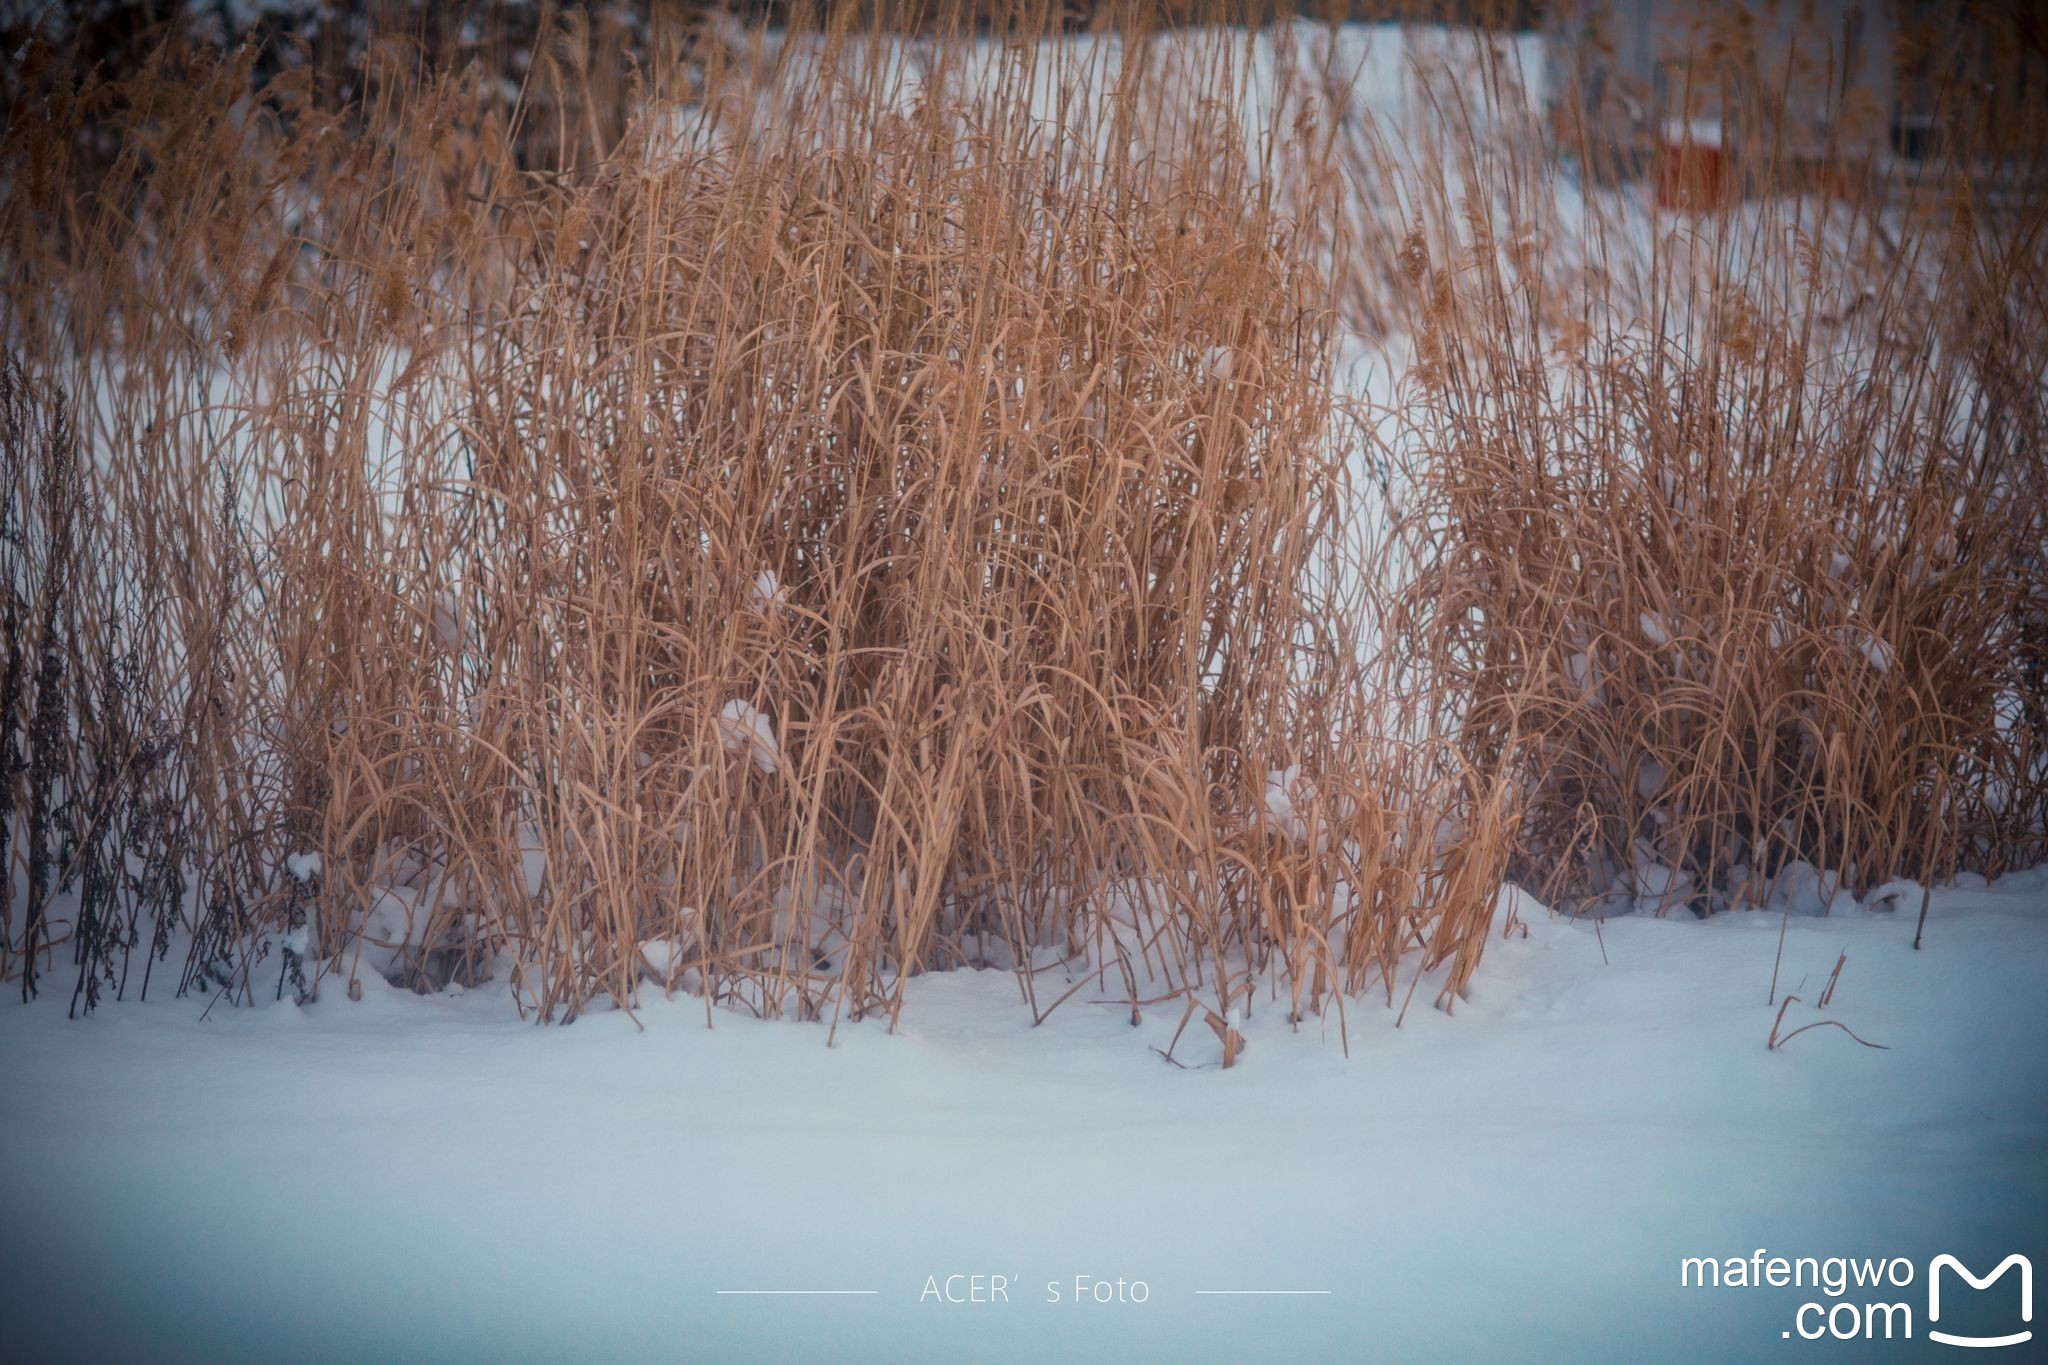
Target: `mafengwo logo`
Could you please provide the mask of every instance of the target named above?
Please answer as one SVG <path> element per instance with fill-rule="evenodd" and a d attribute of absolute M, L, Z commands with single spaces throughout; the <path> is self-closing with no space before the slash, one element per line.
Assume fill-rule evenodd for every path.
<path fill-rule="evenodd" d="M 1980 1278 L 1953 1255 L 1943 1254 L 1934 1258 L 1929 1267 L 1928 1337 L 1932 1340 L 1954 1346 L 1989 1348 L 2021 1344 L 2031 1339 L 2031 1329 L 1996 1337 L 1980 1337 L 1953 1335 L 1937 1330 L 1934 1325 L 1940 1318 L 1942 1275 L 1943 1269 L 1951 1269 L 1973 1289 L 1986 1290 L 2013 1268 L 2018 1267 L 2020 1280 L 2020 1316 L 2022 1322 L 2031 1323 L 2033 1299 L 2032 1269 L 2030 1259 L 2016 1252 L 2009 1256 L 1987 1275 Z"/>
<path fill-rule="evenodd" d="M 1681 1287 L 1815 1289 L 1828 1300 L 1801 1303 L 1782 1337 L 1806 1340 L 1910 1340 L 1914 1338 L 1914 1305 L 1897 1291 L 1912 1287 L 1918 1266 L 1907 1258 L 1791 1257 L 1771 1254 L 1760 1248 L 1748 1257 L 1682 1259 Z M 2033 1281 L 2031 1260 L 2014 1252 L 1981 1277 L 1954 1254 L 1942 1253 L 1928 1262 L 1925 1337 L 1935 1343 L 1966 1348 L 1995 1348 L 2019 1345 L 2032 1340 Z M 2000 1284 L 2017 1269 L 2019 1330 L 1987 1334 L 1946 1331 L 1941 1328 L 1945 1277 L 1980 1293 Z M 1981 1324 L 1995 1311 L 1996 1301 L 1974 1302 L 1968 1315 Z M 1950 1286 L 1948 1296 L 1952 1326 L 1966 1300 L 1959 1300 L 1961 1286 Z"/>

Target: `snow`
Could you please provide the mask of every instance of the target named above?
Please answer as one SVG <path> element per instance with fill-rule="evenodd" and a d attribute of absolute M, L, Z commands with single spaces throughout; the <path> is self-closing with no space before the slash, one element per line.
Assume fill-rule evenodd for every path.
<path fill-rule="evenodd" d="M 1640 840 L 1604 921 L 1554 917 L 1524 891 L 1505 892 L 1487 954 L 1454 1016 L 1360 1000 L 1295 1032 L 1270 994 L 1230 1003 L 1222 1025 L 1254 1044 L 1223 1072 L 1221 1036 L 1195 1023 L 1174 1043 L 1180 1001 L 1149 1007 L 1135 1029 L 1112 981 L 1079 992 L 1036 1029 L 1008 972 L 966 970 L 914 978 L 896 1035 L 874 1020 L 823 1027 L 756 1021 L 693 996 L 696 912 L 678 911 L 679 936 L 641 941 L 642 964 L 679 993 L 548 1030 L 520 1021 L 507 983 L 416 998 L 363 971 L 363 994 L 237 1010 L 199 999 L 110 1004 L 74 1023 L 58 1001 L 0 1003 L 1 1308 L 16 1355 L 162 1359 L 569 1358 L 1550 1358 L 1782 1358 L 1795 1293 L 1678 1290 L 1681 1256 L 1956 1254 L 1985 1267 L 2012 1249 L 2048 1255 L 2048 1076 L 2038 964 L 2048 959 L 2048 871 L 1933 890 L 1925 952 L 1912 949 L 1923 887 L 1898 880 L 1853 903 L 1831 873 L 1795 862 L 1770 882 L 1767 913 L 1672 914 L 1697 888 Z M 1257 37 L 1243 89 L 1217 92 L 1257 137 L 1282 48 L 1360 73 L 1356 112 L 1400 127 L 1432 88 L 1423 57 L 1450 55 L 1477 80 L 1470 39 L 1302 26 Z M 365 961 L 388 967 L 422 933 L 440 886 L 372 885 Z M 723 746 L 770 774 L 781 760 L 771 717 L 735 696 L 716 715 Z M 1344 383 L 1386 410 L 1409 343 L 1397 335 L 1345 353 Z M 1292 765 L 1267 774 L 1264 812 L 1275 830 L 1304 841 L 1315 791 Z M 1005 1275 L 1009 1303 L 921 1305 L 924 1283 L 956 1274 Z M 397 445 L 393 354 L 374 389 L 370 458 Z M 1073 1303 L 1077 1276 L 1146 1281 L 1141 1305 Z M 826 938 L 810 908 L 778 904 L 774 939 L 809 952 Z M 432 638 L 458 651 L 465 626 L 458 584 L 430 598 Z M 525 894 L 543 892 L 547 847 L 531 824 L 518 831 Z M 1570 682 L 1599 702 L 1601 659 L 1582 638 L 1564 660 Z M 1095 69 L 1079 57 L 1033 73 L 1035 103 Z M 1837 638 L 1883 672 L 1892 648 L 1860 626 Z M 761 570 L 747 599 L 764 616 L 787 600 L 774 569 Z M 1841 1021 L 1882 1052 L 1823 1027 L 1770 1052 L 1764 1040 L 1824 1019 Z M 1659 648 L 1692 627 L 1643 610 L 1640 635 Z M 1215 382 L 1236 379 L 1236 351 L 1218 344 L 1198 359 Z M 874 1290 L 815 1298 L 719 1294 L 722 1289 Z M 1525 74 L 1541 70 L 1534 36 L 1505 47 Z M 1276 1299 L 1203 1293 L 1252 1287 L 1329 1291 Z M 321 874 L 318 854 L 294 853 L 285 868 L 301 884 Z M 1670 777 L 1648 758 L 1634 776 L 1647 801 Z M 1678 127 L 1672 140 L 1717 145 L 1718 124 Z M 1072 985 L 1056 966 L 1040 982 L 1041 999 Z M 279 940 L 302 955 L 316 938 L 308 925 Z M 1846 960 L 1829 1008 L 1816 1005 L 1832 970 Z M 1802 637 L 1772 618 L 1774 649 Z M 974 79 L 1001 75 L 993 49 Z"/>
<path fill-rule="evenodd" d="M 1645 756 L 1638 765 L 1636 786 L 1639 795 L 1645 799 L 1651 799 L 1661 790 L 1668 775 L 1663 765 L 1655 757 Z"/>
<path fill-rule="evenodd" d="M 361 920 L 362 936 L 358 943 L 362 964 L 380 976 L 387 976 L 399 970 L 407 955 L 406 950 L 424 943 L 437 897 L 423 894 L 419 889 L 405 885 L 377 885 L 370 889 L 368 902 Z"/>
<path fill-rule="evenodd" d="M 1213 1031 L 1190 1026 L 1170 1067 L 1160 1059 L 1181 1010 L 1091 1004 L 1087 988 L 1034 1030 L 1010 973 L 961 971 L 915 978 L 895 1036 L 874 1020 L 839 1027 L 757 1022 L 683 995 L 545 1030 L 520 1023 L 500 989 L 415 997 L 367 979 L 364 997 L 236 1010 L 156 997 L 69 1021 L 60 1002 L 0 1005 L 0 1199 L 9 1211 L 0 1300 L 16 1358 L 678 1358 L 1503 1359 L 1779 1358 L 1804 1290 L 1679 1288 L 1682 1256 L 1954 1254 L 1984 1270 L 2010 1251 L 2048 1253 L 2048 1096 L 2039 1041 L 2048 1030 L 2048 872 L 1935 890 L 1923 952 L 1912 949 L 1915 914 L 1732 915 L 1555 918 L 1518 892 L 1512 932 L 1493 942 L 1457 1014 L 1350 1003 L 1347 1058 L 1335 1019 L 1290 1031 L 1284 1003 L 1258 993 L 1231 1013 L 1251 1045 L 1227 1073 Z M 918 1302 L 928 1276 L 1003 1274 L 1009 1302 Z M 1146 1303 L 1073 1303 L 1074 1276 L 1145 1281 Z M 1833 1017 L 1885 1051 L 1821 1027 L 1771 1052 L 1764 1043 L 1789 991 L 1782 1031 Z M 834 1297 L 719 1295 L 762 1288 L 876 1290 Z M 1245 1288 L 1330 1290 L 1285 1298 L 1197 1293 Z M 1846 953 L 1830 1008 L 1814 1003 Z"/>
<path fill-rule="evenodd" d="M 664 938 L 653 938 L 642 941 L 639 946 L 644 965 L 654 980 L 673 987 L 679 985 L 684 962 L 688 960 L 690 945 L 688 940 Z M 694 921 L 695 911 L 686 907 L 680 914 L 684 919 Z"/>
<path fill-rule="evenodd" d="M 459 601 L 452 590 L 445 589 L 436 594 L 433 612 L 433 627 L 436 641 L 443 649 L 452 654 L 460 653 L 462 647 L 463 635 Z"/>
<path fill-rule="evenodd" d="M 725 703 L 717 717 L 722 742 L 729 753 L 749 753 L 756 768 L 764 774 L 773 774 L 778 767 L 779 750 L 772 722 L 744 699 L 734 698 Z"/>
<path fill-rule="evenodd" d="M 1791 915 L 1818 916 L 1829 914 L 1839 893 L 1839 880 L 1834 874 L 1821 871 L 1806 861 L 1794 859 L 1779 871 L 1773 882 L 1766 908 Z"/>
<path fill-rule="evenodd" d="M 539 897 L 545 884 L 546 862 L 546 850 L 544 840 L 538 828 L 529 823 L 521 826 L 519 833 L 522 881 L 526 894 L 530 899 Z"/>
<path fill-rule="evenodd" d="M 1698 891 L 1692 873 L 1675 870 L 1660 862 L 1653 847 L 1642 838 L 1633 842 L 1633 868 L 1628 878 L 1627 892 L 1633 897 L 1633 909 L 1639 912 L 1653 913 L 1666 908 L 1675 908 L 1687 902 Z"/>
<path fill-rule="evenodd" d="M 284 950 L 302 958 L 309 953 L 315 935 L 312 918 L 309 914 L 300 926 L 287 932 L 280 941 L 280 945 Z"/>
<path fill-rule="evenodd" d="M 1691 146 L 1704 149 L 1717 149 L 1722 146 L 1723 128 L 1718 117 L 1668 118 L 1662 127 L 1665 144 L 1672 146 Z"/>
<path fill-rule="evenodd" d="M 1892 910 L 1902 905 L 1917 909 L 1925 893 L 1921 883 L 1909 878 L 1899 878 L 1886 882 L 1869 893 L 1864 900 L 1865 907 L 1874 910 Z"/>
<path fill-rule="evenodd" d="M 1870 629 L 1859 627 L 1846 627 L 1837 632 L 1837 637 L 1846 648 L 1858 652 L 1877 672 L 1888 672 L 1892 662 L 1892 652 L 1889 644 Z"/>
<path fill-rule="evenodd" d="M 1298 765 L 1290 765 L 1285 769 L 1269 771 L 1264 789 L 1264 802 L 1267 814 L 1274 825 L 1296 842 L 1308 838 L 1308 828 L 1297 808 L 1297 801 L 1312 800 L 1312 795 L 1304 788 Z"/>

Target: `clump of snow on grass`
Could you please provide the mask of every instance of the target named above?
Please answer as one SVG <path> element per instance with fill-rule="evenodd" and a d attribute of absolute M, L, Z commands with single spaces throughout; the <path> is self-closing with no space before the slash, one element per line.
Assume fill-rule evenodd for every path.
<path fill-rule="evenodd" d="M 779 748 L 772 725 L 768 718 L 744 699 L 734 698 L 724 704 L 717 718 L 721 739 L 728 753 L 749 753 L 755 767 L 764 774 L 773 774 L 778 766 Z"/>
<path fill-rule="evenodd" d="M 750 604 L 756 611 L 766 611 L 782 605 L 785 600 L 777 575 L 772 568 L 764 568 L 757 576 L 750 590 Z"/>
<path fill-rule="evenodd" d="M 295 880 L 302 883 L 309 882 L 320 875 L 323 866 L 321 855 L 313 850 L 288 855 L 286 862 L 287 871 Z"/>
<path fill-rule="evenodd" d="M 1306 799 L 1307 795 L 1302 789 L 1299 765 L 1290 765 L 1284 769 L 1269 771 L 1264 790 L 1264 807 L 1272 822 L 1291 838 L 1298 841 L 1307 838 L 1307 824 L 1297 809 L 1297 801 Z"/>
<path fill-rule="evenodd" d="M 1910 878 L 1899 878 L 1888 881 L 1871 891 L 1863 901 L 1864 909 L 1876 911 L 1893 911 L 1903 904 L 1917 907 L 1927 893 L 1922 884 Z"/>
<path fill-rule="evenodd" d="M 668 989 L 685 984 L 680 977 L 696 936 L 698 917 L 695 908 L 685 907 L 678 912 L 685 929 L 683 933 L 672 937 L 651 937 L 640 942 L 639 950 L 647 976 Z"/>
<path fill-rule="evenodd" d="M 431 909 L 421 891 L 405 885 L 381 885 L 372 889 L 361 920 L 360 959 L 378 976 L 389 979 L 407 958 L 408 950 L 423 944 L 431 918 Z"/>
<path fill-rule="evenodd" d="M 303 922 L 298 926 L 288 931 L 279 941 L 281 948 L 301 958 L 308 957 L 315 935 L 316 926 L 313 909 L 310 905 L 305 908 Z"/>

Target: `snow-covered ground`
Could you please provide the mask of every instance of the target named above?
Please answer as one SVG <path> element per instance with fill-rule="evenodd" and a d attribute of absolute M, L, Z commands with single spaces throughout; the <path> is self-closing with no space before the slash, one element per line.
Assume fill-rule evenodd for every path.
<path fill-rule="evenodd" d="M 1454 1018 L 1415 1004 L 1401 1028 L 1379 1003 L 1351 1003 L 1348 1058 L 1334 1027 L 1290 1032 L 1277 1006 L 1253 1013 L 1242 1064 L 1223 1072 L 1213 1035 L 1192 1025 L 1172 1066 L 1160 1059 L 1180 1012 L 1159 1008 L 1138 1027 L 1085 989 L 1035 1030 L 1008 973 L 949 973 L 915 981 L 900 1033 L 844 1025 L 830 1050 L 822 1027 L 716 1016 L 686 998 L 545 1030 L 517 1022 L 503 988 L 422 999 L 389 991 L 242 1011 L 195 1000 L 116 1004 L 71 1023 L 59 998 L 0 1010 L 0 1315 L 13 1359 L 1279 1359 L 1792 1359 L 1846 1348 L 1785 1336 L 1840 1303 L 1906 1303 L 1914 1339 L 1858 1348 L 1903 1359 L 1926 1355 L 1929 1259 L 1951 1252 L 1981 1275 L 2012 1251 L 2048 1266 L 2047 871 L 1936 893 L 1923 951 L 1912 950 L 1916 906 L 1787 919 L 1760 913 L 1575 921 L 1524 908 L 1529 930 L 1495 942 Z M 1745 1257 L 1906 1257 L 1908 1288 L 1680 1287 L 1683 1257 Z M 1940 1328 L 2012 1330 L 2018 1294 L 2011 1276 L 1983 1293 L 1945 1283 Z M 1884 1051 L 1822 1026 L 1768 1051 L 1781 928 L 1780 992 L 1798 995 L 1780 1030 L 1834 1018 Z M 1846 952 L 1830 1006 L 1814 1004 Z M 873 1291 L 803 1296 L 720 1290 Z"/>

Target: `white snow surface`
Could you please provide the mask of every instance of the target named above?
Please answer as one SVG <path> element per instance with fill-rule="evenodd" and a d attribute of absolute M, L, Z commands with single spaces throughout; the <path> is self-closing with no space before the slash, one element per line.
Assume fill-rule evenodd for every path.
<path fill-rule="evenodd" d="M 1009 973 L 960 971 L 916 978 L 895 1036 L 875 1021 L 839 1027 L 751 1020 L 683 996 L 548 1029 L 518 1022 L 501 987 L 415 998 L 367 977 L 364 999 L 207 1010 L 201 999 L 117 1003 L 70 1022 L 59 995 L 0 1006 L 1 1308 L 16 1359 L 1266 1360 L 1777 1359 L 1837 1352 L 1781 1336 L 1814 1289 L 1680 1288 L 1680 1257 L 1957 1255 L 1982 1272 L 2010 1251 L 2048 1256 L 2048 1094 L 2041 1042 L 2048 1029 L 2048 870 L 1935 890 L 1922 952 L 1912 946 L 1919 896 L 1894 887 L 1885 913 L 1839 898 L 1834 913 L 1564 919 L 1517 895 L 1517 929 L 1494 941 L 1455 1016 L 1432 1010 L 1426 981 L 1403 1025 L 1377 1000 L 1348 1004 L 1348 1058 L 1334 1017 L 1290 1031 L 1281 1003 L 1252 1000 L 1241 1063 L 1223 1072 L 1216 1035 L 1196 1021 L 1164 1063 L 1179 1008 L 1155 1007 L 1135 1029 L 1112 984 L 1084 989 L 1036 1029 Z M 1004 1275 L 1008 1303 L 919 1303 L 927 1278 Z M 1074 1276 L 1146 1281 L 1146 1303 L 1073 1303 Z M 1768 1051 L 1774 962 L 1785 1031 L 1833 1018 L 1886 1051 L 1821 1026 Z M 1925 1282 L 1914 1283 L 1916 1340 L 1862 1350 L 1904 1360 L 1925 1349 Z M 836 1296 L 720 1295 L 719 1289 L 876 1290 Z M 1295 1297 L 1200 1294 L 1227 1288 L 1329 1290 Z M 1845 953 L 1831 1006 L 1816 1001 Z"/>

